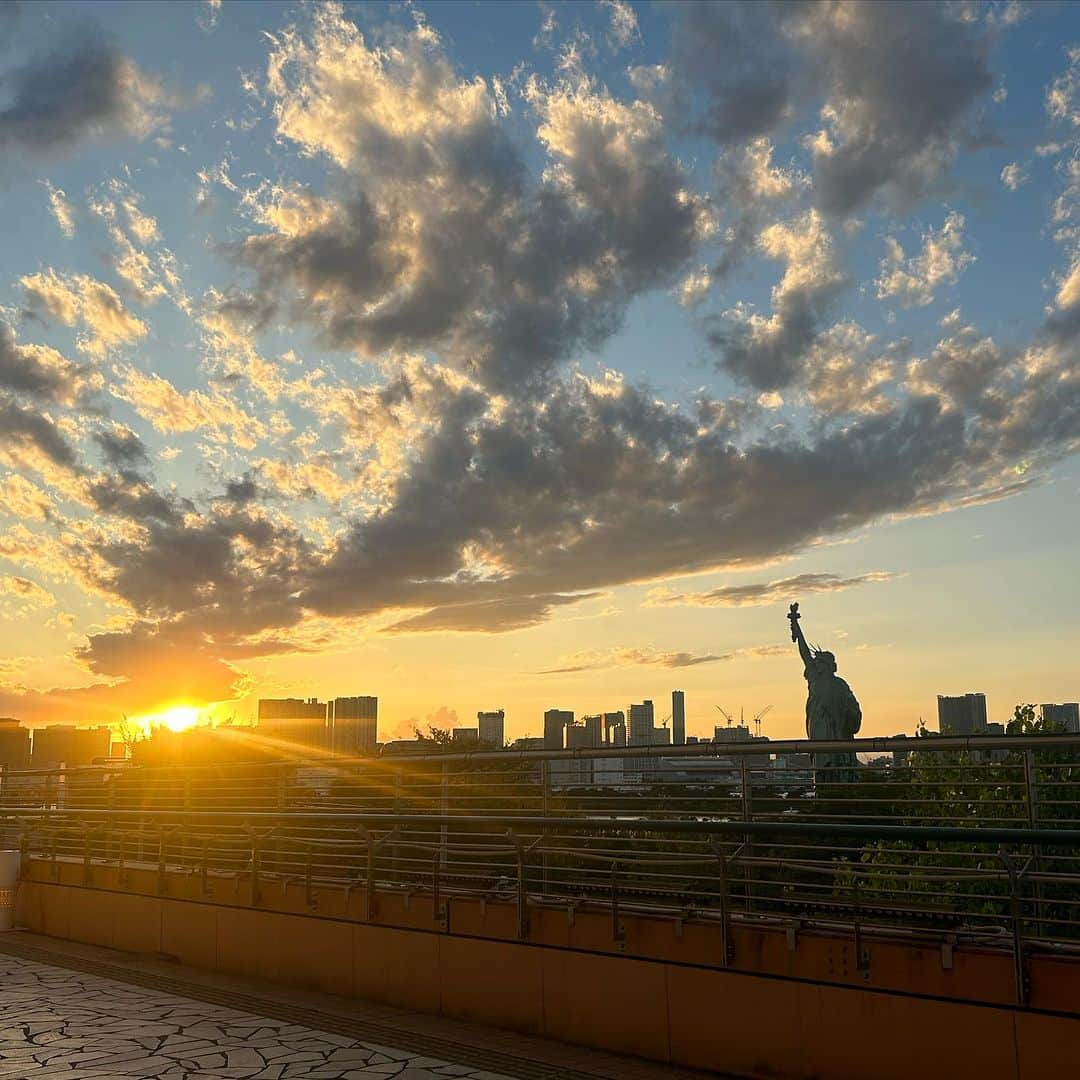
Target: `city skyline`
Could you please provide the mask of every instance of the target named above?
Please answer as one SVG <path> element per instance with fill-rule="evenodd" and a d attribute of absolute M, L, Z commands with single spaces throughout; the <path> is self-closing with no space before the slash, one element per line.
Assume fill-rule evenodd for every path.
<path fill-rule="evenodd" d="M 616 1 L 595 5 L 490 5 L 480 27 L 473 5 L 0 4 L 0 187 L 6 240 L 0 255 L 0 713 L 29 726 L 253 720 L 259 699 L 377 694 L 380 739 L 421 725 L 478 727 L 477 713 L 505 708 L 505 736 L 538 735 L 549 707 L 593 715 L 685 691 L 687 735 L 711 732 L 719 713 L 770 707 L 766 735 L 801 737 L 806 687 L 783 613 L 800 600 L 808 639 L 833 653 L 863 708 L 862 736 L 894 734 L 934 720 L 937 694 L 986 693 L 988 722 L 1005 723 L 1018 703 L 1077 699 L 1080 394 L 1080 9 L 1003 3 L 931 6 L 641 5 Z"/>

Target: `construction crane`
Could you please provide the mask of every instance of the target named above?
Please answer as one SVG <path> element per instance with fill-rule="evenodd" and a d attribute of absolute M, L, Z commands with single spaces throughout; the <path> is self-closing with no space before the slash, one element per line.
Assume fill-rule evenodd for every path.
<path fill-rule="evenodd" d="M 728 726 L 732 725 L 734 722 L 734 717 L 724 709 L 718 705 L 713 706 L 723 715 Z"/>
<path fill-rule="evenodd" d="M 753 717 L 752 722 L 755 726 L 755 735 L 760 738 L 761 734 L 761 724 L 763 717 L 774 707 L 771 704 L 766 706 L 762 709 Z"/>
<path fill-rule="evenodd" d="M 669 714 L 663 718 L 661 722 L 661 726 L 663 729 L 667 729 L 669 723 L 672 718 L 672 714 Z"/>

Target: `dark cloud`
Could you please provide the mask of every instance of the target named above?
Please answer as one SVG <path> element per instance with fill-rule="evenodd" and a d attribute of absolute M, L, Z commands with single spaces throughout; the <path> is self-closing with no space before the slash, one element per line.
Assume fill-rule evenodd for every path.
<path fill-rule="evenodd" d="M 838 591 L 864 584 L 891 580 L 896 575 L 886 572 L 874 572 L 847 578 L 829 573 L 807 573 L 766 583 L 753 583 L 744 585 L 719 587 L 708 591 L 658 596 L 649 602 L 655 605 L 744 606 L 749 606 L 791 602 L 806 594 Z"/>
<path fill-rule="evenodd" d="M 33 346 L 19 346 L 8 326 L 0 321 L 0 389 L 25 394 L 43 400 L 72 403 L 80 392 L 82 368 L 49 348 Z"/>
<path fill-rule="evenodd" d="M 972 114 L 976 101 L 994 85 L 988 59 L 991 42 L 982 20 L 967 17 L 961 5 L 882 0 L 875 3 L 833 4 L 753 2 L 685 3 L 677 6 L 672 68 L 693 128 L 726 143 L 776 131 L 796 116 L 806 117 L 824 101 L 825 128 L 813 139 L 816 202 L 828 214 L 849 215 L 879 193 L 904 202 L 922 195 L 944 175 L 960 146 L 985 141 Z"/>
<path fill-rule="evenodd" d="M 259 489 L 257 484 L 252 475 L 248 474 L 239 479 L 231 480 L 226 483 L 225 498 L 237 504 L 242 504 L 253 501 L 258 497 Z"/>
<path fill-rule="evenodd" d="M 126 133 L 145 135 L 162 121 L 158 110 L 168 103 L 168 97 L 157 83 L 106 42 L 97 26 L 84 21 L 77 30 L 69 28 L 57 48 L 0 73 L 0 85 L 5 103 L 0 109 L 0 147 L 20 148 L 35 154 L 53 154 L 67 151 L 86 138 L 105 134 Z"/>
<path fill-rule="evenodd" d="M 53 420 L 44 414 L 22 406 L 11 398 L 0 395 L 0 446 L 17 451 L 37 451 L 55 464 L 74 470 L 78 464 L 75 450 Z"/>
<path fill-rule="evenodd" d="M 548 620 L 555 608 L 594 598 L 604 594 L 594 592 L 571 595 L 552 594 L 498 599 L 439 607 L 395 623 L 385 629 L 388 633 L 407 633 L 441 631 L 497 633 L 526 628 Z"/>
<path fill-rule="evenodd" d="M 615 330 L 632 296 L 670 281 L 699 245 L 703 202 L 688 190 L 688 179 L 666 148 L 660 119 L 645 105 L 624 105 L 590 84 L 530 85 L 528 96 L 552 165 L 541 180 L 532 179 L 523 152 L 500 121 L 493 90 L 480 80 L 462 81 L 440 50 L 407 34 L 392 61 L 376 61 L 361 37 L 336 16 L 319 21 L 310 51 L 301 37 L 282 44 L 272 62 L 280 134 L 338 162 L 338 194 L 322 197 L 307 191 L 276 191 L 267 197 L 266 221 L 304 221 L 251 236 L 233 252 L 256 273 L 261 297 L 284 297 L 294 315 L 316 321 L 326 343 L 375 356 L 394 350 L 438 349 L 443 356 L 501 392 L 520 392 L 579 349 L 596 346 Z M 355 61 L 353 83 L 324 78 L 322 54 L 343 50 Z"/>
<path fill-rule="evenodd" d="M 149 466 L 149 456 L 144 443 L 138 435 L 129 429 L 117 427 L 111 430 L 96 432 L 93 439 L 101 449 L 107 462 L 115 468 L 129 470 L 145 468 Z"/>
<path fill-rule="evenodd" d="M 673 669 L 697 666 L 703 664 L 731 660 L 735 654 L 698 654 L 682 651 L 668 652 L 637 648 L 617 648 L 600 653 L 584 653 L 570 658 L 568 665 L 539 671 L 531 673 L 538 675 L 564 674 L 617 666 L 658 666 Z"/>
<path fill-rule="evenodd" d="M 793 48 L 781 31 L 783 7 L 766 0 L 750 3 L 716 3 L 705 0 L 691 0 L 677 5 L 673 41 L 673 67 L 681 89 L 691 99 L 682 103 L 693 118 L 690 127 L 723 143 L 772 132 L 791 114 L 798 69 Z"/>
<path fill-rule="evenodd" d="M 816 9 L 809 23 L 811 52 L 835 117 L 830 126 L 833 149 L 815 152 L 816 198 L 825 212 L 835 214 L 850 214 L 880 190 L 906 201 L 925 192 L 950 166 L 960 143 L 974 141 L 970 108 L 994 86 L 988 59 L 990 43 L 978 20 L 969 19 L 953 4 L 914 5 L 896 0 L 875 3 Z"/>

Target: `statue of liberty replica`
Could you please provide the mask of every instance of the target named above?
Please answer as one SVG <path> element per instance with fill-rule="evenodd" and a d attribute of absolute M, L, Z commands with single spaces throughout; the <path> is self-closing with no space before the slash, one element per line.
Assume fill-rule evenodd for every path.
<path fill-rule="evenodd" d="M 808 695 L 806 707 L 806 732 L 810 740 L 848 740 L 854 738 L 861 726 L 861 711 L 858 701 L 846 681 L 836 674 L 837 668 L 834 653 L 808 646 L 801 629 L 798 603 L 792 603 L 788 613 L 793 642 L 797 643 L 804 666 L 804 675 L 808 684 Z M 855 781 L 857 777 L 858 761 L 854 752 L 822 752 L 813 754 L 814 778 L 819 785 Z"/>

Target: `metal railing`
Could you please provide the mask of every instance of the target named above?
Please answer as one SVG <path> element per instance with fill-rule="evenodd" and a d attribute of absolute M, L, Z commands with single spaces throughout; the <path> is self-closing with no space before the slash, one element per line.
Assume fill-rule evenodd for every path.
<path fill-rule="evenodd" d="M 209 894 L 221 878 L 249 881 L 253 904 L 269 888 L 303 888 L 309 901 L 323 886 L 365 891 L 367 918 L 376 919 L 380 894 L 431 895 L 438 913 L 452 895 L 516 903 L 521 934 L 538 903 L 609 912 L 616 941 L 625 912 L 717 920 L 727 963 L 732 923 L 844 927 L 1010 948 L 1017 959 L 1018 995 L 1024 1001 L 1023 961 L 1033 950 L 1080 951 L 1080 735 L 1023 738 L 864 740 L 841 744 L 784 743 L 566 752 L 446 754 L 404 759 L 278 761 L 194 766 L 101 768 L 6 774 L 0 787 L 0 826 L 17 835 L 27 861 L 78 862 L 89 880 L 98 865 L 156 867 L 163 891 L 172 872 L 194 875 Z M 842 782 L 791 757 L 808 751 L 907 752 L 888 768 L 862 767 L 854 781 Z M 766 754 L 783 756 L 789 764 L 779 768 Z"/>

